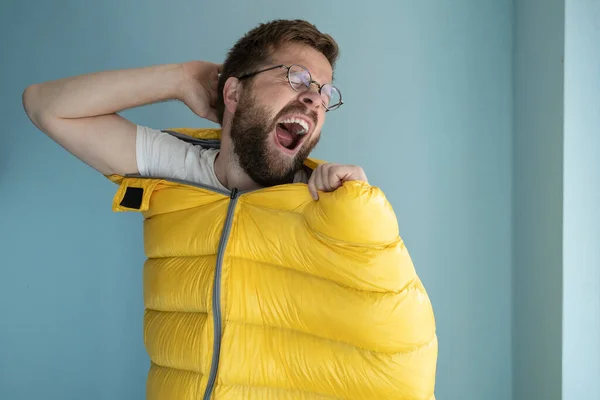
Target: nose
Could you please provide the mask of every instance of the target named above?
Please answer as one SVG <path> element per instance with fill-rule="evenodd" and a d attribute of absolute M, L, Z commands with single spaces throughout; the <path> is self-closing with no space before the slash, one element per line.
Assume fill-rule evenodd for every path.
<path fill-rule="evenodd" d="M 323 107 L 321 97 L 319 93 L 317 88 L 313 86 L 310 88 L 300 93 L 300 101 L 305 104 L 308 108 L 316 110 Z"/>

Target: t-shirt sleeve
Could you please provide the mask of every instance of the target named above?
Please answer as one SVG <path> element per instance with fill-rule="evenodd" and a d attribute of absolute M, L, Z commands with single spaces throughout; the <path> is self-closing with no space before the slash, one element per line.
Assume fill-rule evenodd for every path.
<path fill-rule="evenodd" d="M 198 152 L 193 148 L 194 146 L 162 131 L 138 125 L 136 136 L 136 158 L 138 170 L 140 175 L 150 177 L 161 177 L 185 179 L 187 174 L 186 167 L 190 157 L 194 158 L 198 158 Z"/>
<path fill-rule="evenodd" d="M 136 137 L 136 157 L 139 174 L 146 177 L 184 180 L 217 188 L 223 190 L 227 190 L 217 178 L 214 169 L 214 162 L 218 149 L 206 149 L 201 146 L 188 143 L 166 132 L 138 125 Z"/>

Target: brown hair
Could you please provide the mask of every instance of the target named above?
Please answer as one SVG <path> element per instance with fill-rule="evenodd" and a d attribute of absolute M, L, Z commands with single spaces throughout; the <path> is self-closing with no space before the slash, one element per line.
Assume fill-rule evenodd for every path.
<path fill-rule="evenodd" d="M 307 45 L 321 52 L 327 58 L 333 70 L 339 54 L 339 49 L 335 40 L 328 34 L 322 33 L 312 24 L 303 20 L 275 20 L 259 25 L 245 34 L 230 50 L 224 63 L 218 85 L 218 97 L 216 107 L 219 122 L 222 123 L 224 111 L 224 104 L 223 91 L 225 83 L 230 76 L 238 76 L 255 71 L 268 62 L 272 53 L 282 46 L 291 43 L 298 43 Z"/>

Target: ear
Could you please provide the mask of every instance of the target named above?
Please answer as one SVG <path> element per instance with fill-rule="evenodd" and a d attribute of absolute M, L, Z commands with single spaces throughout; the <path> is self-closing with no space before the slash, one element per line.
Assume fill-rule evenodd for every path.
<path fill-rule="evenodd" d="M 229 77 L 225 83 L 223 91 L 224 104 L 226 109 L 233 114 L 237 107 L 238 102 L 239 102 L 241 86 L 240 82 L 237 78 L 233 77 Z"/>

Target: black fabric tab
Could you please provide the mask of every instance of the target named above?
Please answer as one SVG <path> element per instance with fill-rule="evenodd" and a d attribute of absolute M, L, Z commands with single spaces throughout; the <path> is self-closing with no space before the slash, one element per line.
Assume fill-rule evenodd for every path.
<path fill-rule="evenodd" d="M 144 192 L 143 188 L 133 187 L 128 187 L 122 200 L 120 204 L 121 206 L 132 209 L 140 209 L 142 202 Z"/>

